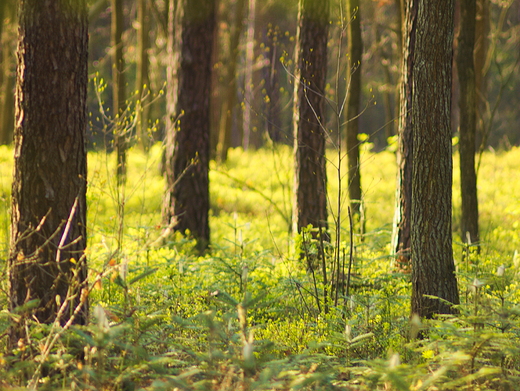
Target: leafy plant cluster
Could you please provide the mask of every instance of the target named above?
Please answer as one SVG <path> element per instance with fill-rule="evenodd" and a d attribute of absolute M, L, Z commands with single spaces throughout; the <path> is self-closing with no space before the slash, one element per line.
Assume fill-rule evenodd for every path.
<path fill-rule="evenodd" d="M 129 155 L 129 175 L 125 190 L 117 189 L 111 175 L 113 158 L 97 151 L 89 155 L 89 267 L 91 323 L 85 326 L 31 324 L 28 342 L 9 349 L 3 346 L 0 362 L 0 389 L 186 390 L 454 390 L 517 389 L 520 379 L 520 306 L 518 236 L 518 183 L 512 180 L 520 152 L 518 148 L 503 153 L 485 152 L 481 175 L 482 242 L 478 247 L 459 244 L 454 247 L 461 298 L 458 314 L 425 321 L 409 317 L 410 275 L 393 269 L 388 246 L 392 221 L 395 172 L 392 152 L 373 153 L 364 148 L 362 163 L 368 231 L 350 236 L 347 213 L 342 218 L 342 234 L 339 251 L 327 243 L 316 243 L 304 236 L 298 239 L 306 257 L 317 256 L 325 266 L 325 273 L 309 273 L 289 233 L 291 213 L 291 159 L 288 147 L 251 153 L 233 149 L 226 164 L 212 167 L 212 250 L 202 257 L 194 250 L 195 242 L 178 235 L 159 245 L 161 196 L 165 185 L 158 169 L 161 150 L 155 146 L 147 155 L 134 149 Z M 10 313 L 7 309 L 7 288 L 3 277 L 0 320 L 1 341 L 5 346 L 10 324 L 29 312 L 31 303 Z M 0 193 L 7 199 L 12 150 L 5 148 L 1 154 Z M 8 208 L 0 210 L 1 238 L 7 238 Z M 2 246 L 2 259 L 7 256 L 7 240 Z M 331 182 L 332 198 L 338 192 Z M 343 276 L 333 279 L 340 267 Z"/>

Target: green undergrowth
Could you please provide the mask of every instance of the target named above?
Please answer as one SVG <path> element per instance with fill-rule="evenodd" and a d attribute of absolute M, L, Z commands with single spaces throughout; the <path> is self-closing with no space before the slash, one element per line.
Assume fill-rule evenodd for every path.
<path fill-rule="evenodd" d="M 351 244 L 348 227 L 347 198 L 340 199 L 340 250 L 324 243 L 323 256 L 330 273 L 338 253 L 345 272 L 352 254 L 351 278 L 348 286 L 323 281 L 322 274 L 307 272 L 295 252 L 291 224 L 293 182 L 291 148 L 284 147 L 254 151 L 232 150 L 225 165 L 211 165 L 211 248 L 203 257 L 194 253 L 195 242 L 177 235 L 162 241 L 161 210 L 164 181 L 160 172 L 161 148 L 155 145 L 148 154 L 131 149 L 128 159 L 128 181 L 123 188 L 116 187 L 114 175 L 115 157 L 101 152 L 89 153 L 88 220 L 88 250 L 91 323 L 87 326 L 32 325 L 29 342 L 0 355 L 0 389 L 147 390 L 481 390 L 515 390 L 520 382 L 520 290 L 518 284 L 519 267 L 520 182 L 518 175 L 519 147 L 506 152 L 485 152 L 479 173 L 481 244 L 464 247 L 457 232 L 460 220 L 457 157 L 454 158 L 454 254 L 457 265 L 461 302 L 458 316 L 445 316 L 428 322 L 409 318 L 410 275 L 393 271 L 389 251 L 396 179 L 395 155 L 388 150 L 375 154 L 363 147 L 361 158 L 365 232 L 356 231 Z M 10 180 L 12 169 L 12 148 L 0 147 L 0 231 L 2 260 L 7 256 Z M 4 271 L 1 297 L 0 330 L 4 346 L 11 317 L 7 311 L 7 285 Z M 331 151 L 329 169 L 330 204 L 338 205 L 337 156 Z M 320 251 L 321 243 L 309 243 L 308 256 Z M 329 212 L 332 228 L 339 209 L 335 205 Z"/>

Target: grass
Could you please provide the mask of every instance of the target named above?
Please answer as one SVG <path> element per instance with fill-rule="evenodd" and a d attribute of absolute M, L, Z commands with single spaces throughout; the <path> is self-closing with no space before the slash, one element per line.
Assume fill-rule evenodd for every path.
<path fill-rule="evenodd" d="M 0 355 L 0 388 L 25 387 L 32 378 L 40 389 L 155 390 L 185 389 L 189 390 L 282 389 L 343 390 L 516 389 L 520 372 L 520 290 L 516 278 L 520 265 L 519 246 L 520 182 L 516 178 L 520 147 L 506 152 L 485 152 L 479 174 L 481 252 L 463 260 L 464 249 L 457 232 L 460 216 L 457 160 L 454 156 L 454 248 L 461 298 L 460 314 L 423 323 L 409 318 L 410 284 L 408 275 L 391 272 L 389 250 L 396 178 L 395 157 L 390 150 L 373 154 L 366 143 L 361 156 L 362 185 L 366 210 L 366 234 L 355 236 L 354 277 L 350 297 L 341 298 L 327 313 L 316 308 L 316 292 L 321 296 L 325 288 L 321 279 L 314 283 L 294 255 L 294 237 L 289 233 L 293 182 L 291 148 L 284 147 L 255 151 L 231 150 L 226 164 L 210 168 L 212 250 L 205 256 L 194 255 L 193 242 L 177 235 L 164 247 L 154 243 L 161 231 L 160 215 L 164 182 L 159 170 L 161 148 L 155 145 L 148 155 L 136 150 L 130 150 L 128 181 L 124 189 L 117 189 L 113 175 L 115 158 L 102 152 L 89 153 L 88 222 L 88 257 L 91 282 L 96 285 L 91 295 L 91 323 L 84 327 L 72 327 L 56 340 L 49 356 L 43 359 L 41 347 L 56 332 L 45 325 L 33 325 L 30 345 Z M 8 246 L 8 207 L 13 150 L 0 146 L 0 248 L 0 258 L 6 259 Z M 331 205 L 336 205 L 338 190 L 334 151 L 330 153 L 328 170 Z M 0 328 L 7 331 L 10 319 L 7 312 L 6 275 L 2 280 Z M 345 206 L 342 211 L 342 247 L 347 255 L 350 250 Z M 411 338 L 421 329 L 425 339 Z M 504 274 L 496 272 L 504 264 Z"/>

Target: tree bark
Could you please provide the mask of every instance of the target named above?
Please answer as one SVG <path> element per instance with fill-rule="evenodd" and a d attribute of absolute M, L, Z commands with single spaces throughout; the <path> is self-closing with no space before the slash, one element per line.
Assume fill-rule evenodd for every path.
<path fill-rule="evenodd" d="M 126 173 L 126 157 L 127 143 L 124 125 L 125 97 L 126 93 L 125 66 L 123 54 L 123 44 L 122 40 L 123 26 L 123 0 L 111 0 L 111 34 L 112 56 L 113 99 L 114 131 L 115 144 L 117 159 L 117 166 L 116 175 L 119 185 L 125 181 Z"/>
<path fill-rule="evenodd" d="M 249 149 L 253 137 L 253 132 L 255 127 L 253 102 L 254 104 L 254 80 L 253 80 L 255 57 L 255 38 L 256 6 L 256 0 L 248 0 L 248 15 L 246 33 L 245 65 L 244 76 L 244 96 L 242 132 L 242 146 L 245 150 Z"/>
<path fill-rule="evenodd" d="M 231 146 L 232 126 L 232 120 L 233 110 L 237 103 L 237 73 L 238 57 L 240 52 L 239 47 L 240 37 L 242 33 L 244 24 L 244 19 L 246 7 L 246 0 L 237 0 L 235 7 L 235 17 L 230 32 L 229 47 L 230 55 L 224 87 L 222 88 L 223 94 L 223 102 L 221 108 L 221 114 L 219 124 L 219 135 L 217 147 L 217 161 L 222 162 L 227 161 L 227 155 L 228 151 Z"/>
<path fill-rule="evenodd" d="M 328 241 L 327 185 L 325 149 L 326 134 L 324 114 L 324 92 L 326 79 L 328 30 L 330 6 L 329 1 L 301 0 L 299 12 L 298 40 L 296 51 L 296 73 L 294 99 L 294 119 L 295 189 L 294 231 L 300 233 L 302 229 L 310 225 L 315 228 L 320 228 Z"/>
<path fill-rule="evenodd" d="M 138 24 L 137 33 L 137 43 L 138 51 L 137 62 L 136 89 L 138 92 L 138 104 L 136 108 L 137 121 L 137 135 L 138 141 L 144 150 L 148 150 L 151 138 L 148 133 L 148 125 L 150 109 L 150 102 L 146 102 L 146 98 L 150 93 L 149 62 L 149 58 L 148 51 L 150 47 L 150 19 L 148 9 L 149 5 L 147 0 L 138 0 L 137 5 L 137 20 Z"/>
<path fill-rule="evenodd" d="M 86 2 L 82 0 L 67 0 L 44 2 L 37 0 L 21 0 L 20 9 L 16 101 L 15 154 L 12 194 L 11 239 L 8 263 L 10 307 L 11 312 L 32 300 L 39 300 L 36 308 L 22 315 L 22 320 L 12 330 L 10 343 L 14 344 L 24 336 L 26 320 L 31 318 L 43 323 L 58 321 L 63 324 L 69 321 L 79 324 L 87 323 L 87 270 L 84 250 L 86 245 L 86 149 L 85 145 L 87 122 L 86 100 L 87 92 L 88 35 Z"/>
<path fill-rule="evenodd" d="M 412 199 L 412 170 L 413 148 L 412 118 L 413 74 L 413 64 L 416 29 L 417 0 L 406 0 L 405 8 L 403 45 L 404 50 L 401 63 L 400 106 L 398 133 L 398 147 L 397 154 L 398 176 L 396 203 L 396 208 L 393 227 L 392 248 L 396 255 L 396 266 L 406 271 L 410 269 L 411 247 L 411 221 Z"/>
<path fill-rule="evenodd" d="M 462 212 L 461 221 L 461 238 L 464 243 L 475 243 L 479 242 L 477 183 L 475 167 L 476 137 L 476 111 L 477 107 L 474 60 L 473 56 L 475 45 L 476 0 L 460 0 L 460 30 L 458 40 L 457 67 L 460 89 L 460 98 L 459 102 L 460 120 L 459 134 L 460 170 Z"/>
<path fill-rule="evenodd" d="M 13 54 L 15 50 L 14 38 L 15 32 L 14 33 L 15 15 L 14 4 L 12 0 L 4 0 L 0 6 L 0 20 L 3 24 L 0 28 L 0 145 L 10 145 L 13 141 L 14 117 L 14 109 L 15 61 Z M 5 18 L 9 18 L 7 23 L 4 25 Z"/>
<path fill-rule="evenodd" d="M 166 151 L 166 172 L 167 188 L 164 202 L 163 217 L 169 228 L 184 234 L 189 233 L 197 239 L 198 249 L 202 251 L 207 248 L 210 239 L 209 222 L 209 181 L 208 177 L 210 146 L 210 98 L 212 66 L 212 54 L 215 20 L 215 2 L 211 0 L 181 0 L 176 17 L 180 24 L 175 28 L 176 34 L 174 56 L 171 60 L 172 64 L 170 78 L 169 93 L 168 113 L 170 125 L 167 130 Z"/>
<path fill-rule="evenodd" d="M 264 68 L 265 88 L 265 112 L 266 110 L 265 127 L 266 131 L 273 143 L 286 143 L 289 138 L 283 134 L 282 127 L 282 121 L 280 116 L 281 108 L 280 80 L 278 67 L 279 62 L 279 58 L 281 54 L 278 48 L 278 31 L 272 25 L 268 25 L 264 35 L 264 42 L 269 63 L 269 66 Z"/>
<path fill-rule="evenodd" d="M 476 105 L 477 109 L 477 136 L 478 138 L 477 145 L 480 145 L 482 140 L 486 139 L 485 123 L 487 119 L 487 109 L 488 71 L 487 60 L 489 48 L 490 15 L 489 0 L 477 0 L 477 5 L 475 31 L 474 68 L 475 66 L 475 80 L 477 99 Z"/>
<path fill-rule="evenodd" d="M 412 129 L 413 137 L 412 234 L 412 313 L 416 313 L 420 316 L 430 318 L 439 313 L 454 313 L 453 304 L 459 304 L 459 298 L 452 249 L 451 214 L 452 202 L 452 168 L 450 119 L 451 115 L 451 94 L 453 45 L 453 22 L 454 4 L 453 0 L 445 0 L 440 8 L 438 3 L 427 0 L 419 0 L 418 5 L 413 83 Z M 427 294 L 441 299 L 431 298 Z"/>
<path fill-rule="evenodd" d="M 347 92 L 347 121 L 346 144 L 348 159 L 348 170 L 349 196 L 353 215 L 360 216 L 361 199 L 362 199 L 360 170 L 359 159 L 359 143 L 358 139 L 359 127 L 358 117 L 360 113 L 361 85 L 362 59 L 363 44 L 361 34 L 360 13 L 359 0 L 348 0 L 347 6 L 348 18 L 349 22 L 348 31 L 349 63 L 349 72 L 348 76 L 349 84 L 349 89 Z"/>

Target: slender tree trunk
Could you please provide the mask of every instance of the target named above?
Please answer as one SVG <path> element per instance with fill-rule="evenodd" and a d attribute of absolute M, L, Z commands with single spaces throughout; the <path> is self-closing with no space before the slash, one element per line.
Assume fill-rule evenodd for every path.
<path fill-rule="evenodd" d="M 254 94 L 253 69 L 254 65 L 255 30 L 256 0 L 248 0 L 249 3 L 246 42 L 245 65 L 244 92 L 243 132 L 242 145 L 245 150 L 249 148 L 252 135 L 253 127 L 252 123 Z"/>
<path fill-rule="evenodd" d="M 477 243 L 479 239 L 478 218 L 477 181 L 475 168 L 476 136 L 476 109 L 477 101 L 476 97 L 475 72 L 473 55 L 475 44 L 476 0 L 460 0 L 460 7 L 461 16 L 458 43 L 457 68 L 460 87 L 459 109 L 460 113 L 460 139 L 459 143 L 460 161 L 461 199 L 462 203 L 461 234 L 464 243 Z"/>
<path fill-rule="evenodd" d="M 302 229 L 310 225 L 315 228 L 321 228 L 328 241 L 327 204 L 327 184 L 325 150 L 326 132 L 324 114 L 324 95 L 327 65 L 327 46 L 330 5 L 328 0 L 317 1 L 313 0 L 300 0 L 298 38 L 296 53 L 296 72 L 294 102 L 295 160 L 295 193 L 294 232 L 300 233 Z"/>
<path fill-rule="evenodd" d="M 0 86 L 0 145 L 10 145 L 13 141 L 14 117 L 14 99 L 15 77 L 13 69 L 15 58 L 10 50 L 5 50 L 3 54 L 3 61 L 2 66 L 3 80 Z M 5 42 L 4 49 L 10 49 L 9 43 Z"/>
<path fill-rule="evenodd" d="M 137 5 L 137 20 L 138 24 L 137 33 L 137 45 L 138 49 L 137 66 L 136 89 L 138 92 L 137 118 L 137 137 L 140 144 L 144 150 L 148 150 L 151 138 L 148 133 L 150 106 L 151 103 L 146 101 L 146 97 L 149 96 L 151 91 L 149 73 L 149 60 L 148 51 L 150 47 L 150 33 L 149 7 L 148 0 L 138 0 Z"/>
<path fill-rule="evenodd" d="M 168 113 L 170 124 L 167 130 L 166 153 L 166 174 L 167 186 L 163 212 L 164 219 L 169 228 L 184 234 L 189 233 L 197 239 L 199 251 L 203 251 L 208 246 L 210 238 L 209 223 L 209 194 L 210 114 L 210 97 L 212 66 L 212 55 L 215 19 L 215 0 L 182 0 L 178 5 L 176 18 L 177 22 L 174 56 L 171 60 L 170 77 L 169 93 Z M 176 23 L 170 22 L 171 27 Z"/>
<path fill-rule="evenodd" d="M 452 175 L 451 130 L 450 124 L 451 108 L 452 58 L 454 0 L 445 0 L 440 8 L 438 3 L 427 0 L 419 0 L 417 17 L 415 55 L 413 70 L 413 104 L 412 109 L 413 139 L 412 232 L 412 311 L 422 317 L 432 318 L 434 314 L 455 312 L 451 304 L 458 304 L 459 300 L 452 245 L 451 215 L 452 207 Z M 443 301 L 428 296 L 438 297 Z"/>
<path fill-rule="evenodd" d="M 231 28 L 229 44 L 230 55 L 225 83 L 223 90 L 223 102 L 221 108 L 221 113 L 219 125 L 219 138 L 217 146 L 217 157 L 218 161 L 223 162 L 227 160 L 227 153 L 231 145 L 231 138 L 233 111 L 237 103 L 237 73 L 238 57 L 240 52 L 239 47 L 240 37 L 242 33 L 244 24 L 244 19 L 247 1 L 245 0 L 237 0 L 235 7 L 235 18 Z"/>
<path fill-rule="evenodd" d="M 14 109 L 15 61 L 15 57 L 13 53 L 15 48 L 14 39 L 15 34 L 13 26 L 15 23 L 15 15 L 14 4 L 12 0 L 4 0 L 0 6 L 0 19 L 2 26 L 0 26 L 0 145 L 7 145 L 12 144 L 13 139 L 14 119 Z M 4 25 L 5 18 L 9 18 L 7 23 Z"/>
<path fill-rule="evenodd" d="M 4 1 L 0 2 L 0 39 L 1 41 L 3 30 L 5 17 L 8 1 L 9 0 L 2 0 Z M 3 53 L 3 48 L 0 44 L 0 60 L 1 60 Z"/>
<path fill-rule="evenodd" d="M 87 89 L 88 36 L 86 2 L 82 0 L 66 0 L 46 2 L 39 0 L 21 0 L 20 7 L 16 108 L 15 155 L 12 195 L 11 239 L 8 263 L 10 307 L 11 311 L 33 300 L 38 300 L 38 305 L 28 313 L 23 313 L 21 319 L 12 330 L 11 343 L 16 344 L 19 338 L 24 338 L 27 318 L 44 323 L 59 321 L 62 325 L 69 321 L 79 324 L 87 323 L 87 271 L 85 255 L 86 237 L 86 158 L 85 136 L 87 125 L 87 113 L 86 109 Z"/>
<path fill-rule="evenodd" d="M 123 44 L 122 40 L 123 26 L 123 0 L 111 0 L 111 34 L 112 56 L 113 97 L 113 112 L 115 123 L 115 129 L 114 133 L 117 158 L 117 168 L 116 175 L 119 185 L 125 181 L 126 173 L 126 157 L 127 143 L 124 125 L 124 119 L 126 87 L 125 73 L 124 75 L 125 65 L 123 55 Z"/>
<path fill-rule="evenodd" d="M 354 215 L 360 216 L 360 204 L 362 199 L 359 154 L 358 128 L 359 124 L 358 117 L 360 113 L 361 86 L 362 56 L 363 47 L 360 22 L 361 18 L 359 4 L 360 0 L 348 0 L 347 7 L 349 24 L 348 31 L 349 63 L 349 91 L 347 91 L 347 121 L 346 144 L 348 159 L 348 166 L 349 196 L 351 204 L 351 210 Z"/>
<path fill-rule="evenodd" d="M 486 118 L 487 86 L 488 82 L 486 61 L 488 56 L 489 44 L 490 17 L 489 0 L 477 0 L 476 22 L 475 29 L 475 45 L 474 54 L 475 80 L 477 99 L 476 105 L 477 107 L 477 135 L 479 139 L 476 144 L 481 145 L 481 140 L 485 139 L 485 122 Z"/>
<path fill-rule="evenodd" d="M 417 0 L 406 0 L 405 8 L 403 46 L 404 50 L 401 63 L 400 104 L 397 159 L 398 169 L 398 177 L 396 201 L 396 208 L 394 220 L 392 243 L 392 248 L 396 255 L 397 268 L 408 270 L 410 266 L 411 246 L 411 222 L 412 200 L 412 170 L 413 148 L 412 115 L 413 77 L 413 64 L 416 29 Z"/>
<path fill-rule="evenodd" d="M 287 136 L 282 133 L 282 122 L 280 117 L 281 105 L 280 87 L 278 66 L 279 58 L 281 54 L 278 48 L 278 31 L 271 26 L 268 26 L 265 33 L 265 44 L 269 62 L 269 66 L 265 68 L 264 74 L 266 79 L 265 86 L 266 93 L 265 100 L 266 104 L 265 108 L 266 112 L 265 128 L 271 140 L 276 143 L 286 142 Z"/>

